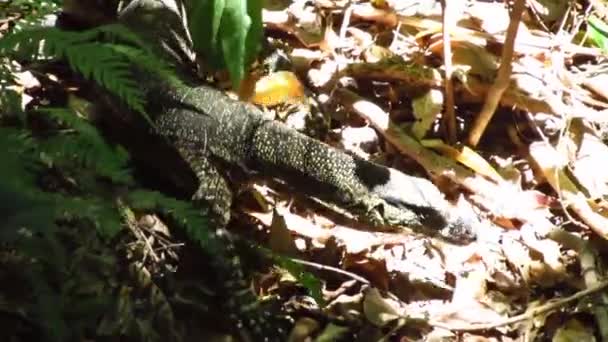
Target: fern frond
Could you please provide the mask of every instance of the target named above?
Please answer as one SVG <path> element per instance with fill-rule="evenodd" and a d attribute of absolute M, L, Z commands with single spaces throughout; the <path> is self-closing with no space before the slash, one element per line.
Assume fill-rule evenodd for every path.
<path fill-rule="evenodd" d="M 144 94 L 141 87 L 132 76 L 131 69 L 131 62 L 122 56 L 116 53 L 112 44 L 91 42 L 65 46 L 62 51 L 64 55 L 73 69 L 81 73 L 85 78 L 95 81 L 120 98 L 131 108 L 141 113 L 146 113 L 144 108 L 145 102 Z"/>
<path fill-rule="evenodd" d="M 115 237 L 123 228 L 123 221 L 116 205 L 110 199 L 99 197 L 92 197 L 68 198 L 61 196 L 56 199 L 63 201 L 60 208 L 62 212 L 57 213 L 59 217 L 69 218 L 87 219 L 94 224 L 97 232 L 103 238 L 109 240 Z"/>
<path fill-rule="evenodd" d="M 96 127 L 85 120 L 79 117 L 72 111 L 66 108 L 46 108 L 39 110 L 42 112 L 72 128 L 76 134 L 70 134 L 62 133 L 48 140 L 40 147 L 46 152 L 57 158 L 68 158 L 74 160 L 83 166 L 94 169 L 96 173 L 113 181 L 114 183 L 128 185 L 134 183 L 127 165 L 129 157 L 127 152 L 121 148 L 112 148 L 102 137 Z"/>
<path fill-rule="evenodd" d="M 135 48 L 131 46 L 125 45 L 110 44 L 108 47 L 114 50 L 117 54 L 121 54 L 125 56 L 140 70 L 147 72 L 151 72 L 155 75 L 160 76 L 161 79 L 174 85 L 177 86 L 183 85 L 181 81 L 176 75 L 172 66 L 162 59 L 157 57 L 149 52 L 151 50 L 143 50 L 140 48 Z"/>
<path fill-rule="evenodd" d="M 30 188 L 34 188 L 35 180 L 33 174 L 37 169 L 34 158 L 34 145 L 31 137 L 20 130 L 14 128 L 0 127 L 0 159 L 2 163 L 0 178 L 4 183 L 10 185 L 11 189 L 31 194 Z"/>
<path fill-rule="evenodd" d="M 138 190 L 130 193 L 126 198 L 133 208 L 141 210 L 158 210 L 171 217 L 184 228 L 188 236 L 194 241 L 200 244 L 203 249 L 213 255 L 220 255 L 219 251 L 223 251 L 224 247 L 213 243 L 218 241 L 212 238 L 212 234 L 216 234 L 213 230 L 209 229 L 209 224 L 207 218 L 200 208 L 195 207 L 192 203 L 175 199 L 167 196 L 159 192 L 142 190 Z"/>
<path fill-rule="evenodd" d="M 0 127 L 0 158 L 2 165 L 0 172 L 0 216 L 5 218 L 0 225 L 0 241 L 12 240 L 18 236 L 16 228 L 25 227 L 37 232 L 49 232 L 54 229 L 54 221 L 61 217 L 70 217 L 88 219 L 97 226 L 97 230 L 102 236 L 111 238 L 121 229 L 121 218 L 113 203 L 102 197 L 78 198 L 68 198 L 59 194 L 43 192 L 37 186 L 36 175 L 40 170 L 37 160 L 39 152 L 48 148 L 47 144 L 39 144 L 19 129 Z M 86 145 L 93 145 L 94 153 L 89 153 L 87 158 L 98 167 L 95 171 L 108 173 L 119 179 L 130 180 L 131 176 L 124 167 L 126 160 L 126 152 L 114 152 L 102 141 L 95 128 L 67 111 L 51 111 L 63 121 L 70 121 L 72 127 L 77 127 L 84 138 L 78 141 L 67 139 L 65 145 L 71 145 L 77 142 L 82 142 Z M 114 170 L 106 172 L 106 167 L 99 160 L 111 161 Z M 82 148 L 76 145 L 76 155 L 83 154 Z M 98 156 L 105 153 L 103 159 Z"/>
<path fill-rule="evenodd" d="M 55 28 L 33 28 L 12 33 L 0 39 L 0 55 L 7 55 L 17 59 L 38 60 L 66 59 L 72 68 L 80 73 L 86 78 L 96 82 L 121 99 L 131 108 L 145 115 L 144 105 L 145 100 L 142 88 L 134 79 L 132 72 L 133 66 L 139 70 L 156 75 L 165 80 L 174 80 L 168 64 L 152 53 L 151 49 L 140 40 L 138 36 L 125 27 L 118 24 L 111 24 L 80 32 L 65 31 Z"/>
<path fill-rule="evenodd" d="M 33 145 L 31 137 L 25 134 L 20 130 L 14 128 L 0 127 L 0 159 L 3 165 L 0 169 L 0 217 L 4 217 L 0 225 L 0 242 L 9 243 L 22 237 L 17 228 L 26 227 L 33 232 L 50 232 L 54 230 L 55 204 L 48 196 L 37 188 L 35 174 L 37 170 Z"/>

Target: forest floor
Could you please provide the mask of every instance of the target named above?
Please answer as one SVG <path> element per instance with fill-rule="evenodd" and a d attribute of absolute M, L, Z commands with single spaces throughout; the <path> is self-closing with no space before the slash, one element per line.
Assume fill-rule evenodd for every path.
<path fill-rule="evenodd" d="M 608 244 L 608 63 L 608 8 L 600 1 L 451 1 L 440 1 L 386 0 L 352 1 L 348 0 L 276 1 L 265 5 L 263 16 L 267 46 L 284 57 L 289 67 L 277 67 L 251 79 L 238 96 L 262 107 L 278 120 L 352 154 L 432 180 L 459 211 L 478 217 L 482 223 L 474 243 L 459 245 L 414 233 L 370 232 L 338 222 L 285 189 L 259 181 L 247 183 L 239 193 L 234 209 L 232 231 L 251 238 L 283 258 L 275 265 L 251 265 L 255 276 L 251 288 L 268 302 L 279 298 L 280 311 L 292 324 L 288 341 L 608 341 L 608 304 L 606 271 Z M 125 336 L 137 340 L 224 339 L 205 330 L 219 319 L 208 306 L 209 292 L 200 282 L 199 254 L 155 212 L 120 206 L 120 218 L 127 229 L 109 245 L 92 231 L 82 233 L 83 222 L 65 221 L 58 241 L 41 243 L 39 259 L 63 260 L 66 266 L 54 280 L 31 283 L 60 285 L 69 298 L 48 295 L 33 298 L 7 282 L 11 279 L 34 279 L 42 273 L 23 273 L 24 258 L 9 248 L 0 250 L 0 264 L 7 266 L 0 273 L 0 336 L 23 338 L 37 317 L 54 317 L 63 330 L 77 329 L 69 324 L 89 319 L 74 313 L 90 313 L 95 329 L 81 336 Z M 34 73 L 22 72 L 13 75 L 24 106 L 49 95 Z M 78 193 L 70 174 L 49 174 L 43 183 L 71 196 Z M 100 317 L 92 308 L 101 303 L 80 300 L 91 293 L 115 298 L 115 306 Z M 55 317 L 40 306 L 69 305 L 82 304 Z M 0 18 L 0 33 L 20 17 Z M 107 196 L 103 187 L 93 187 L 102 200 Z M 0 200 L 12 199 L 0 186 Z M 175 274 L 161 280 L 158 274 Z M 62 83 L 64 89 L 77 85 Z M 40 316 L 23 314 L 40 311 Z M 208 314 L 188 316 L 200 311 Z"/>

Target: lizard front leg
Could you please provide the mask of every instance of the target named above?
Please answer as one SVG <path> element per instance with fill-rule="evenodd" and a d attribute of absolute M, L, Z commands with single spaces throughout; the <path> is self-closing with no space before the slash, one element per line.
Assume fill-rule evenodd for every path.
<path fill-rule="evenodd" d="M 192 200 L 198 203 L 201 203 L 210 208 L 211 217 L 219 227 L 223 227 L 227 225 L 230 219 L 230 210 L 232 203 L 232 192 L 228 183 L 217 167 L 209 157 L 201 155 L 191 155 L 197 149 L 190 149 L 182 153 L 192 168 L 199 182 L 199 186 L 192 196 Z"/>
<path fill-rule="evenodd" d="M 216 280 L 218 287 L 223 290 L 220 296 L 231 294 L 222 300 L 231 320 L 238 326 L 241 339 L 245 341 L 272 341 L 270 333 L 276 334 L 277 327 L 273 327 L 270 317 L 266 317 L 267 313 L 259 309 L 259 302 L 251 290 L 244 274 L 242 265 L 232 237 L 225 228 L 230 219 L 230 210 L 232 202 L 232 192 L 226 178 L 222 175 L 220 167 L 199 146 L 195 147 L 190 143 L 177 142 L 176 144 L 181 155 L 188 162 L 195 173 L 200 184 L 192 196 L 193 201 L 201 207 L 210 209 L 211 224 L 216 227 L 215 233 L 209 234 L 206 250 L 209 255 L 212 267 L 210 270 L 211 278 Z"/>

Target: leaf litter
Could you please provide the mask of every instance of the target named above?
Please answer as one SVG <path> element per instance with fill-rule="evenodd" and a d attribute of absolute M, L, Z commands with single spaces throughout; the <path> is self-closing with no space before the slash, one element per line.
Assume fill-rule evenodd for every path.
<path fill-rule="evenodd" d="M 297 322 L 291 341 L 325 340 L 325 336 L 344 336 L 339 327 L 350 326 L 359 340 L 500 341 L 550 339 L 554 341 L 608 339 L 604 290 L 604 252 L 608 236 L 607 183 L 604 168 L 607 130 L 606 59 L 602 51 L 584 38 L 587 13 L 600 13 L 600 6 L 581 2 L 516 0 L 508 4 L 495 1 L 366 1 L 299 0 L 273 3 L 263 14 L 268 40 L 279 42 L 292 61 L 291 73 L 273 89 L 264 78 L 264 95 L 271 94 L 273 105 L 302 103 L 302 89 L 326 114 L 330 134 L 317 137 L 357 155 L 415 174 L 430 177 L 462 213 L 482 218 L 477 241 L 463 247 L 415 234 L 371 232 L 350 226 L 281 192 L 265 192 L 261 197 L 274 204 L 241 210 L 269 232 L 270 248 L 299 260 L 323 282 L 327 305 L 318 308 L 330 324 L 311 314 Z"/>

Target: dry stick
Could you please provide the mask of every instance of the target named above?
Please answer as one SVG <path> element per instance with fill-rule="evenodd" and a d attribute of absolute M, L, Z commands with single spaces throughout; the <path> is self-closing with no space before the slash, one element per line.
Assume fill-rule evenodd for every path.
<path fill-rule="evenodd" d="M 339 39 L 341 44 L 345 42 L 346 37 L 346 33 L 348 29 L 350 22 L 353 10 L 353 8 L 350 4 L 346 9 L 344 13 L 343 20 L 340 28 L 339 35 Z"/>
<path fill-rule="evenodd" d="M 445 74 L 445 108 L 443 120 L 444 127 L 446 131 L 448 143 L 452 145 L 456 143 L 457 136 L 456 125 L 456 120 L 454 108 L 454 94 L 452 78 L 453 69 L 452 64 L 452 57 L 450 33 L 453 22 L 449 5 L 448 4 L 448 0 L 441 0 L 442 10 L 442 24 L 443 47 Z"/>
<path fill-rule="evenodd" d="M 143 241 L 144 247 L 144 257 L 142 261 L 145 261 L 147 256 L 151 256 L 154 262 L 158 263 L 160 259 L 156 254 L 146 235 L 139 229 L 133 213 L 130 208 L 125 205 L 121 200 L 117 200 L 117 204 L 122 215 L 125 220 L 126 224 L 129 229 L 137 239 Z"/>
<path fill-rule="evenodd" d="M 366 279 L 358 275 L 351 272 L 346 271 L 342 269 L 326 265 L 308 261 L 300 259 L 294 258 L 290 258 L 291 261 L 296 263 L 315 268 L 320 270 L 329 271 L 344 275 L 350 278 L 358 281 L 369 286 L 370 282 Z"/>
<path fill-rule="evenodd" d="M 511 12 L 509 25 L 505 42 L 503 46 L 501 62 L 497 77 L 488 92 L 484 106 L 474 122 L 468 138 L 468 144 L 473 147 L 477 146 L 480 139 L 492 117 L 498 105 L 502 95 L 509 85 L 512 68 L 512 61 L 515 41 L 522 14 L 525 7 L 525 0 L 516 0 Z"/>
<path fill-rule="evenodd" d="M 591 287 L 576 293 L 568 297 L 556 300 L 556 301 L 547 303 L 519 315 L 508 318 L 498 322 L 488 323 L 478 323 L 458 325 L 445 324 L 445 323 L 429 320 L 429 324 L 436 327 L 453 331 L 474 331 L 494 329 L 504 326 L 513 324 L 532 319 L 540 315 L 560 308 L 572 302 L 605 289 L 608 285 L 608 281 L 603 281 Z"/>

